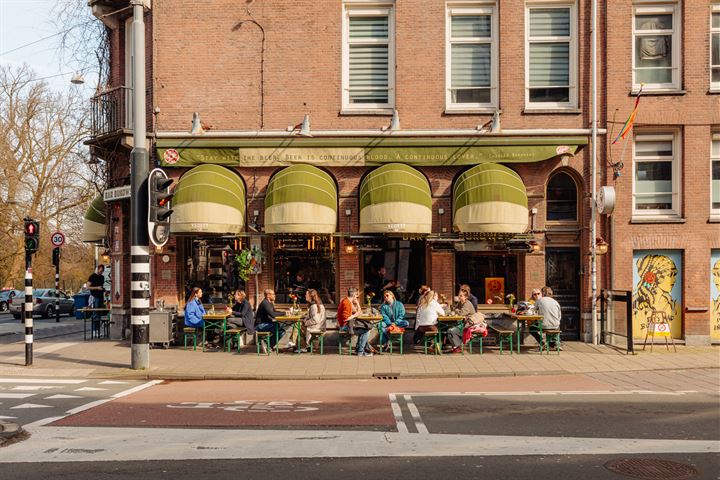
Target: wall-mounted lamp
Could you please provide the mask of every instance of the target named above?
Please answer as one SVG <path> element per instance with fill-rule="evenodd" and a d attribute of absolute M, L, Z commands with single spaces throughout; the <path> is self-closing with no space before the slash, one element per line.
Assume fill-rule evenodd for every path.
<path fill-rule="evenodd" d="M 293 132 L 297 130 L 299 136 L 308 137 L 312 137 L 310 129 L 310 119 L 309 114 L 305 114 L 302 123 L 292 126 L 288 126 L 287 129 L 288 132 Z"/>
<path fill-rule="evenodd" d="M 253 210 L 253 217 L 248 223 L 248 228 L 254 232 L 259 232 L 258 217 L 259 219 L 259 210 Z"/>
<path fill-rule="evenodd" d="M 192 125 L 191 129 L 190 134 L 195 135 L 200 135 L 205 133 L 205 129 L 204 129 L 198 112 L 194 112 L 193 114 Z"/>
<path fill-rule="evenodd" d="M 483 124 L 477 126 L 475 129 L 482 133 L 493 133 L 493 134 L 501 132 L 500 115 L 501 111 L 496 109 L 493 115 L 492 119 Z"/>
<path fill-rule="evenodd" d="M 540 245 L 539 243 L 535 241 L 532 241 L 528 243 L 529 247 L 528 252 L 531 253 L 536 253 L 540 251 Z"/>
<path fill-rule="evenodd" d="M 356 248 L 356 247 L 353 241 L 349 238 L 345 238 L 344 241 L 344 247 L 345 253 L 350 254 L 354 253 Z"/>
<path fill-rule="evenodd" d="M 595 246 L 596 254 L 599 255 L 603 255 L 607 253 L 609 249 L 609 244 L 600 237 L 598 237 L 595 241 Z"/>
<path fill-rule="evenodd" d="M 101 256 L 101 259 L 104 264 L 105 264 L 109 263 L 110 257 L 110 251 L 107 249 L 105 249 Z"/>

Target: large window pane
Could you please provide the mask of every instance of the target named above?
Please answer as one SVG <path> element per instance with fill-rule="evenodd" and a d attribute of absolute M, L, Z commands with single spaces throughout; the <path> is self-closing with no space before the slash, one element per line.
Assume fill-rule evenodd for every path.
<path fill-rule="evenodd" d="M 712 71 L 712 82 L 720 82 L 720 33 L 713 33 L 712 36 L 711 59 Z M 713 21 L 715 22 L 716 17 L 720 18 L 718 15 L 713 15 Z"/>
<path fill-rule="evenodd" d="M 486 279 L 502 279 L 502 289 L 505 296 L 512 293 L 518 299 L 517 264 L 517 255 L 492 255 L 475 252 L 456 252 L 455 257 L 456 279 L 455 292 L 450 292 L 451 297 L 456 294 L 461 284 L 469 285 L 472 293 L 476 296 L 480 304 L 487 304 L 488 299 L 486 295 Z M 506 303 L 508 299 L 504 298 L 502 300 L 492 299 L 494 304 L 501 304 Z M 447 295 L 449 292 L 438 292 Z"/>
<path fill-rule="evenodd" d="M 364 288 L 365 294 L 371 292 L 376 293 L 373 302 L 378 303 L 382 301 L 381 290 L 385 287 L 393 292 L 398 300 L 405 304 L 415 304 L 418 299 L 418 288 L 425 283 L 425 241 L 384 240 L 378 239 L 372 245 L 368 243 L 363 250 L 363 260 Z"/>
<path fill-rule="evenodd" d="M 651 31 L 664 30 L 672 30 L 673 26 L 673 18 L 672 14 L 654 14 L 648 15 L 642 14 L 635 16 L 635 27 L 636 31 L 640 31 L 647 30 Z"/>
<path fill-rule="evenodd" d="M 634 18 L 635 25 L 633 42 L 634 56 L 634 84 L 646 83 L 650 88 L 671 84 L 679 78 L 673 70 L 674 57 L 680 52 L 673 52 L 673 40 L 676 33 L 674 29 L 675 19 L 673 13 L 659 13 L 657 14 L 636 14 Z"/>
<path fill-rule="evenodd" d="M 350 103 L 388 103 L 388 45 L 373 46 L 365 45 L 350 46 Z"/>
<path fill-rule="evenodd" d="M 720 160 L 712 161 L 712 209 L 720 209 Z"/>
<path fill-rule="evenodd" d="M 664 156 L 671 157 L 673 154 L 672 140 L 661 140 L 655 141 L 637 140 L 635 144 L 635 155 L 638 157 L 659 157 Z"/>
<path fill-rule="evenodd" d="M 325 304 L 335 304 L 335 259 L 334 254 L 335 240 L 330 236 L 309 236 L 276 237 L 274 241 L 273 260 L 274 287 L 277 295 L 277 303 L 292 303 L 288 295 L 294 293 L 298 295 L 300 303 L 305 303 L 304 293 L 309 289 L 316 289 Z"/>
<path fill-rule="evenodd" d="M 488 39 L 491 35 L 491 16 L 487 15 L 457 15 L 452 17 L 451 24 L 451 34 L 453 38 L 478 38 L 483 37 Z"/>
<path fill-rule="evenodd" d="M 639 162 L 636 166 L 636 182 L 635 186 L 636 198 L 636 209 L 672 209 L 672 162 Z"/>
<path fill-rule="evenodd" d="M 570 36 L 570 8 L 532 8 L 530 11 L 530 37 L 555 37 L 562 36 L 566 37 Z"/>
<path fill-rule="evenodd" d="M 554 220 L 577 221 L 577 191 L 575 183 L 569 175 L 562 173 L 558 173 L 551 178 L 548 184 L 547 191 L 547 220 Z"/>
<path fill-rule="evenodd" d="M 350 40 L 367 39 L 388 39 L 388 17 L 386 16 L 369 17 L 361 16 L 356 16 L 354 17 L 350 17 L 349 23 L 350 35 Z"/>

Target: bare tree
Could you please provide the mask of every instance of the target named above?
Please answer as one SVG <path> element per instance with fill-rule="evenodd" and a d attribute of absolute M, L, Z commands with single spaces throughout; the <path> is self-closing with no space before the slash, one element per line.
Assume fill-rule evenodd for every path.
<path fill-rule="evenodd" d="M 93 173 L 86 164 L 87 150 L 82 141 L 88 134 L 86 102 L 73 92 L 60 93 L 51 91 L 46 83 L 35 80 L 35 74 L 26 66 L 15 68 L 0 66 L 0 189 L 0 213 L 4 221 L 0 223 L 0 283 L 20 285 L 23 275 L 24 263 L 22 218 L 29 215 L 39 221 L 41 226 L 41 246 L 34 269 L 38 276 L 50 276 L 52 270 L 49 239 L 50 230 L 61 229 L 66 232 L 69 241 L 79 247 L 83 215 L 88 201 L 98 193 L 93 185 Z"/>

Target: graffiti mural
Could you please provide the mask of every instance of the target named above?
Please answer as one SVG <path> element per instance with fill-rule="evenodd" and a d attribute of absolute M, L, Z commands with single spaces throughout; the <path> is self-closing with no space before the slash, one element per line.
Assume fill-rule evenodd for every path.
<path fill-rule="evenodd" d="M 720 249 L 711 251 L 710 274 L 711 312 L 710 322 L 711 334 L 711 339 L 716 340 L 720 340 Z"/>
<path fill-rule="evenodd" d="M 664 316 L 670 320 L 672 338 L 680 338 L 682 334 L 682 250 L 640 250 L 634 251 L 633 288 L 633 326 L 635 338 L 645 338 L 650 318 L 655 314 L 656 318 Z"/>

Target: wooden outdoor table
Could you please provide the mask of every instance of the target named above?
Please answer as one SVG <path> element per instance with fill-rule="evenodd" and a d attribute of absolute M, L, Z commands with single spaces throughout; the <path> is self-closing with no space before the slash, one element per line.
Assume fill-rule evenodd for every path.
<path fill-rule="evenodd" d="M 222 334 L 223 350 L 225 347 L 225 336 L 227 329 L 227 318 L 231 315 L 230 312 L 224 311 L 220 311 L 218 312 L 209 312 L 203 315 L 203 328 L 202 347 L 202 351 L 205 351 L 206 335 L 206 330 L 211 329 L 218 329 L 222 330 Z"/>
<path fill-rule="evenodd" d="M 83 314 L 83 318 L 84 322 L 83 326 L 84 340 L 87 340 L 87 326 L 88 314 L 92 315 L 93 313 L 97 313 L 101 316 L 106 315 L 110 312 L 110 308 L 94 308 L 87 307 L 79 309 Z M 104 330 L 104 337 L 107 338 L 109 337 L 109 320 L 107 317 L 104 319 L 97 320 L 101 323 L 97 331 L 97 338 L 101 338 L 101 329 Z M 94 333 L 95 331 L 92 327 L 92 317 L 91 320 L 91 339 L 94 338 Z"/>
<path fill-rule="evenodd" d="M 440 334 L 444 334 L 447 335 L 447 331 L 451 326 L 452 323 L 456 323 L 457 327 L 460 329 L 461 337 L 463 333 L 463 324 L 465 317 L 460 315 L 443 315 L 438 317 L 438 325 L 441 325 Z M 442 353 L 442 350 L 439 351 Z"/>
<path fill-rule="evenodd" d="M 542 327 L 543 315 L 536 315 L 510 314 L 510 317 L 517 321 L 517 352 L 520 353 L 520 347 L 521 333 L 522 327 L 521 322 L 528 326 L 528 324 L 537 323 L 537 328 L 539 332 L 542 332 Z"/>
<path fill-rule="evenodd" d="M 301 333 L 301 321 L 303 317 L 300 315 L 287 315 L 283 316 L 279 316 L 275 317 L 276 335 L 276 344 L 275 346 L 276 354 L 279 354 L 279 324 L 287 324 L 292 326 L 290 328 L 297 329 L 298 335 L 298 340 L 296 348 L 296 353 L 299 353 L 301 341 L 300 337 Z"/>

